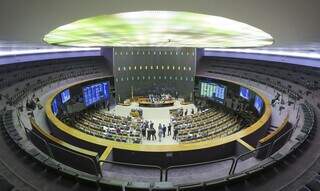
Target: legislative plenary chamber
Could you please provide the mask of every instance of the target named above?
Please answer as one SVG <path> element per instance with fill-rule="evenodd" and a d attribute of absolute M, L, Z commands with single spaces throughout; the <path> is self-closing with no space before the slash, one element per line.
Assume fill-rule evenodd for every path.
<path fill-rule="evenodd" d="M 320 37 L 318 28 L 309 24 L 318 21 L 320 14 L 310 3 L 285 0 L 285 4 L 272 0 L 268 2 L 245 1 L 233 2 L 229 0 L 223 2 L 202 0 L 181 2 L 177 0 L 167 1 L 83 1 L 52 2 L 31 0 L 30 2 L 5 2 L 0 8 L 7 23 L 0 20 L 4 27 L 0 32 L 0 145 L 0 191 L 30 191 L 186 191 L 320 191 L 320 133 L 317 129 L 320 110 L 320 44 L 316 42 Z M 292 11 L 283 14 L 289 6 Z"/>

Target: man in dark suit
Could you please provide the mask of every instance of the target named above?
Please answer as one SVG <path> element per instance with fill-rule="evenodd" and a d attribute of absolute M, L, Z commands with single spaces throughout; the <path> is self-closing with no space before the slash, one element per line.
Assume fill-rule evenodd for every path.
<path fill-rule="evenodd" d="M 175 127 L 174 130 L 173 139 L 176 140 L 177 140 L 178 130 L 179 129 Z"/>
<path fill-rule="evenodd" d="M 147 128 L 146 126 L 147 132 L 147 140 L 151 140 L 151 132 L 152 134 L 151 130 L 152 132 L 151 128 Z"/>
<path fill-rule="evenodd" d="M 141 127 L 142 135 L 144 139 L 146 136 L 146 129 L 144 124 L 142 124 Z"/>
<path fill-rule="evenodd" d="M 151 134 L 152 140 L 156 140 L 156 131 L 152 126 L 151 130 Z"/>
<path fill-rule="evenodd" d="M 163 137 L 165 137 L 166 133 L 166 127 L 163 123 L 162 132 L 163 130 Z"/>
<path fill-rule="evenodd" d="M 168 134 L 166 135 L 170 136 L 171 134 L 171 123 L 169 123 L 168 128 Z"/>

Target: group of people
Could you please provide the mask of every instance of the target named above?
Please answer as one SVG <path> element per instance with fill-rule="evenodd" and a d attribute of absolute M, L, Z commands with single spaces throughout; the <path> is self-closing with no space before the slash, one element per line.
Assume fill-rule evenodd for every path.
<path fill-rule="evenodd" d="M 143 138 L 146 138 L 147 136 L 147 140 L 156 140 L 156 130 L 154 128 L 154 123 L 150 121 L 151 122 L 147 121 L 146 121 L 142 123 L 140 128 L 142 135 Z"/>
<path fill-rule="evenodd" d="M 167 128 L 165 125 L 166 124 L 159 124 L 158 128 L 158 132 L 159 142 L 161 142 L 161 138 L 163 137 L 163 139 L 166 135 L 166 131 L 167 132 L 167 136 L 170 136 L 171 134 L 171 124 L 169 124 Z"/>
<path fill-rule="evenodd" d="M 144 122 L 143 122 L 140 128 L 141 129 L 142 137 L 148 139 L 146 140 L 150 140 L 154 141 L 157 140 L 156 134 L 156 130 L 154 127 L 154 123 L 151 121 L 146 121 Z M 158 141 L 161 142 L 162 138 L 165 138 L 165 136 L 171 136 L 172 132 L 172 126 L 170 123 L 167 127 L 165 124 L 159 124 L 158 129 Z M 175 138 L 177 135 L 177 130 L 175 130 L 174 132 Z"/>
<path fill-rule="evenodd" d="M 153 103 L 164 102 L 172 99 L 171 95 L 169 94 L 158 94 L 160 95 L 153 94 L 149 94 L 148 96 L 149 102 Z"/>
<path fill-rule="evenodd" d="M 33 94 L 31 98 L 32 99 L 27 99 L 26 102 L 26 108 L 28 111 L 33 110 L 35 110 L 38 106 L 38 109 L 42 109 L 43 108 L 41 104 L 40 103 L 40 99 Z"/>

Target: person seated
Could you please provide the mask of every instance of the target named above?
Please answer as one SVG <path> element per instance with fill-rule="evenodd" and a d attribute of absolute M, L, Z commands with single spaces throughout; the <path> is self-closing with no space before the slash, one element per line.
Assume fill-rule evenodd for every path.
<path fill-rule="evenodd" d="M 118 126 L 116 129 L 116 133 L 119 134 L 121 133 L 121 130 Z"/>

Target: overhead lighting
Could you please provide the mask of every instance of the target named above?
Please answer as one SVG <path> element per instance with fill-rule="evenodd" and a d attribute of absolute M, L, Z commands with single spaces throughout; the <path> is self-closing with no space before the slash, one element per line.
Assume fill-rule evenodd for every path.
<path fill-rule="evenodd" d="M 139 12 L 131 12 L 97 16 L 76 21 L 62 26 L 48 33 L 43 40 L 49 44 L 56 45 L 84 47 L 133 47 L 192 47 L 203 48 L 208 47 L 212 48 L 241 47 L 259 47 L 273 44 L 273 39 L 271 35 L 257 28 L 241 22 L 221 17 L 188 12 L 160 11 L 141 11 Z"/>

